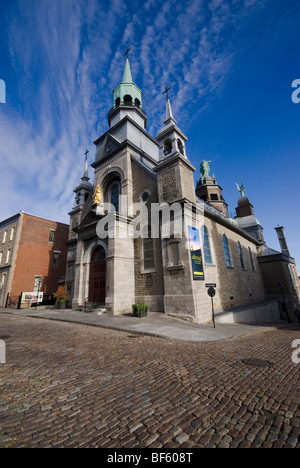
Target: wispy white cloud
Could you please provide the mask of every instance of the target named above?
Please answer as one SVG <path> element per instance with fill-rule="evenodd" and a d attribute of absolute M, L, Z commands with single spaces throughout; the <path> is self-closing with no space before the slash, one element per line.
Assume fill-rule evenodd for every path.
<path fill-rule="evenodd" d="M 14 110 L 7 105 L 0 108 L 0 155 L 5 181 L 0 188 L 0 198 L 6 202 L 1 206 L 1 218 L 23 209 L 44 216 L 66 220 L 68 211 L 72 208 L 74 187 L 79 183 L 83 167 L 83 153 L 87 147 L 90 151 L 90 161 L 93 157 L 93 140 L 107 129 L 107 112 L 112 106 L 112 90 L 122 78 L 125 46 L 131 45 L 131 62 L 133 78 L 144 92 L 143 104 L 148 116 L 150 133 L 155 136 L 164 119 L 164 99 L 161 93 L 166 85 L 172 86 L 172 104 L 174 115 L 182 126 L 221 92 L 232 70 L 236 66 L 233 43 L 242 20 L 250 15 L 254 7 L 252 0 L 193 0 L 186 2 L 150 0 L 133 4 L 127 0 L 113 0 L 106 2 L 99 0 L 42 0 L 17 0 L 6 32 L 12 67 L 19 78 L 15 88 Z"/>

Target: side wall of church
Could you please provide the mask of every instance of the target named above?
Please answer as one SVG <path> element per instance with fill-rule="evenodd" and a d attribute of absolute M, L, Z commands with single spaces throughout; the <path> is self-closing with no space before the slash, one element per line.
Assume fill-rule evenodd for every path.
<path fill-rule="evenodd" d="M 135 278 L 135 288 L 136 302 L 144 302 L 148 303 L 152 311 L 163 311 L 163 302 L 164 286 L 162 260 L 160 239 L 154 239 L 154 268 L 148 271 L 143 268 L 143 240 L 139 238 L 135 240 L 134 250 Z M 146 205 L 150 212 L 151 203 L 157 203 L 157 190 L 156 177 L 150 174 L 133 160 L 132 164 L 133 184 L 133 203 L 140 203 L 142 194 L 146 191 L 150 194 Z"/>
<path fill-rule="evenodd" d="M 205 216 L 204 223 L 208 230 L 212 260 L 212 265 L 204 263 L 205 283 L 213 282 L 217 284 L 215 300 L 215 310 L 221 310 L 246 304 L 251 302 L 263 300 L 265 298 L 265 294 L 262 276 L 258 263 L 256 245 L 236 232 Z M 224 233 L 228 241 L 231 266 L 226 265 L 223 241 Z M 244 263 L 244 268 L 242 266 L 238 248 L 238 241 L 241 245 Z M 249 249 L 251 249 L 253 261 L 253 267 L 252 264 Z"/>

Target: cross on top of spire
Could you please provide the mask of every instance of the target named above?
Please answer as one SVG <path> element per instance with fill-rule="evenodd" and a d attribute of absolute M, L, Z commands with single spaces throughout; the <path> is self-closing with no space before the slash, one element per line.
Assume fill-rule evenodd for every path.
<path fill-rule="evenodd" d="M 167 87 L 166 85 L 165 89 L 162 94 L 166 94 L 166 99 L 168 100 L 169 99 L 169 95 L 168 94 L 169 90 L 173 89 L 171 87 Z"/>
<path fill-rule="evenodd" d="M 124 55 L 127 59 L 129 54 L 130 48 L 128 45 L 126 51 Z"/>
<path fill-rule="evenodd" d="M 84 153 L 86 157 L 86 161 L 87 160 L 87 156 L 89 152 L 87 149 L 85 153 Z"/>

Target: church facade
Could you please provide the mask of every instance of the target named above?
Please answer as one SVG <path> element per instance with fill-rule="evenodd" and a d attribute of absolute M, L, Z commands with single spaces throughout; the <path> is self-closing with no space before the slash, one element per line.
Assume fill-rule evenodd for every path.
<path fill-rule="evenodd" d="M 272 278 L 272 266 L 263 236 L 263 228 L 255 217 L 252 205 L 245 196 L 243 187 L 238 187 L 241 193 L 236 218 L 230 218 L 221 187 L 214 176 L 210 175 L 210 161 L 201 161 L 201 178 L 195 187 L 194 175 L 195 169 L 189 160 L 186 148 L 187 138 L 180 129 L 173 115 L 168 94 L 166 101 L 166 117 L 163 127 L 155 139 L 146 131 L 147 117 L 142 105 L 142 92 L 132 79 L 129 61 L 127 56 L 122 82 L 113 90 L 113 107 L 108 114 L 109 129 L 95 141 L 96 156 L 92 166 L 94 170 L 94 182 L 90 182 L 87 160 L 80 184 L 75 189 L 75 204 L 70 213 L 70 224 L 66 281 L 72 309 L 99 310 L 108 314 L 129 314 L 134 303 L 147 303 L 152 311 L 178 316 L 195 323 L 206 323 L 212 320 L 211 298 L 208 294 L 208 284 L 215 284 L 214 308 L 219 321 L 252 321 L 277 319 L 281 312 L 276 284 L 270 285 L 267 294 L 263 274 Z M 295 272 L 293 258 L 276 259 L 281 262 L 285 261 L 291 266 L 283 283 L 294 284 L 289 297 L 291 310 L 299 305 L 299 284 L 292 277 Z"/>

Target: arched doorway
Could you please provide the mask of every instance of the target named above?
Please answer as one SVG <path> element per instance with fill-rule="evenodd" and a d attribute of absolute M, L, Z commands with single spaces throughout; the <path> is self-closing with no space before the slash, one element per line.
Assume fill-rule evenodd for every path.
<path fill-rule="evenodd" d="M 93 252 L 91 258 L 90 266 L 89 289 L 89 301 L 96 303 L 105 303 L 106 287 L 106 259 L 105 261 L 106 254 L 104 249 L 102 246 L 98 246 Z"/>

